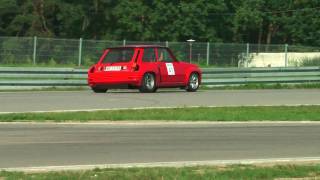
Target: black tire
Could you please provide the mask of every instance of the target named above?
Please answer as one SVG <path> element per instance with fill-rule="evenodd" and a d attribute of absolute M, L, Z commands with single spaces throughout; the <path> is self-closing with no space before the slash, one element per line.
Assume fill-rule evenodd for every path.
<path fill-rule="evenodd" d="M 106 93 L 108 89 L 96 88 L 92 87 L 91 89 L 92 89 L 94 93 Z"/>
<path fill-rule="evenodd" d="M 154 74 L 150 73 L 145 73 L 142 79 L 142 81 L 141 85 L 139 89 L 140 92 L 145 93 L 149 93 L 156 92 L 157 89 L 156 84 L 156 80 Z"/>
<path fill-rule="evenodd" d="M 190 92 L 194 92 L 197 91 L 198 87 L 199 89 L 199 77 L 198 73 L 196 73 L 194 72 L 190 74 L 188 83 L 186 89 L 186 91 Z"/>

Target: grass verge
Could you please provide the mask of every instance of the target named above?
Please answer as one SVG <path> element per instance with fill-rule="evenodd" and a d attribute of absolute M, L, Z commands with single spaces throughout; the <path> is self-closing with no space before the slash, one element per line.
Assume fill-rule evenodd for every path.
<path fill-rule="evenodd" d="M 249 90 L 270 89 L 320 89 L 320 83 L 312 83 L 292 84 L 282 84 L 279 83 L 275 84 L 254 84 L 236 85 L 210 86 L 204 85 L 200 86 L 200 90 Z M 23 89 L 24 88 L 18 89 L 0 89 L 0 92 L 9 92 L 30 91 L 67 91 L 82 90 L 86 90 L 90 89 L 90 88 L 86 86 L 82 86 L 80 87 L 47 87 L 41 88 L 41 87 L 34 89 L 27 88 Z"/>
<path fill-rule="evenodd" d="M 110 169 L 97 169 L 85 171 L 70 171 L 58 172 L 36 173 L 8 172 L 0 171 L 0 179 L 14 180 L 19 179 L 64 179 L 69 180 L 92 179 L 126 179 L 130 180 L 151 179 L 262 179 L 295 178 L 305 178 L 316 179 L 320 177 L 320 167 L 319 163 L 314 165 L 287 165 L 265 166 L 241 165 L 236 165 L 220 167 L 206 166 L 190 167 L 172 168 L 174 167 L 146 168 L 124 168 Z"/>
<path fill-rule="evenodd" d="M 236 85 L 232 85 L 214 86 L 202 86 L 199 88 L 206 90 L 245 90 L 264 89 L 320 89 L 320 83 L 310 83 L 292 84 L 283 84 L 279 83 L 273 84 L 261 84 L 251 83 L 253 84 Z"/>
<path fill-rule="evenodd" d="M 132 120 L 136 120 L 140 121 L 147 120 L 183 121 L 320 121 L 320 106 L 313 105 L 315 106 L 268 106 L 246 107 L 208 107 L 186 108 L 151 109 L 127 110 L 109 110 L 89 112 L 63 112 L 41 113 L 24 113 L 0 114 L 0 121 L 4 122 L 21 121 L 53 121 L 57 122 L 70 121 L 90 121 L 109 120 L 113 121 Z"/>

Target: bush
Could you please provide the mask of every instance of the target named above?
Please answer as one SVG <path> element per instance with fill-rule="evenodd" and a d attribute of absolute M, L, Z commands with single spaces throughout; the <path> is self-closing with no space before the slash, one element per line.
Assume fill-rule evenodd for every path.
<path fill-rule="evenodd" d="M 311 58 L 306 57 L 302 59 L 301 60 L 300 66 L 304 67 L 309 66 L 320 66 L 320 56 L 315 57 Z"/>
<path fill-rule="evenodd" d="M 82 65 L 85 66 L 90 66 L 96 63 L 97 62 L 94 62 L 93 58 L 87 56 L 85 57 L 84 57 Z"/>
<path fill-rule="evenodd" d="M 14 64 L 15 62 L 15 58 L 13 54 L 5 54 L 7 55 L 3 56 L 3 58 L 2 62 L 5 64 Z"/>
<path fill-rule="evenodd" d="M 55 60 L 52 58 L 48 61 L 48 65 L 51 66 L 55 66 L 57 64 Z"/>

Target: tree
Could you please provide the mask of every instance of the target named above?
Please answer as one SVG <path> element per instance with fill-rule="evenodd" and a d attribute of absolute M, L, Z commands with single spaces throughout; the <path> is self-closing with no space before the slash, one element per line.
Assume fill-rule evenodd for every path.
<path fill-rule="evenodd" d="M 150 17 L 147 15 L 150 14 L 151 10 L 146 4 L 143 0 L 129 1 L 131 0 L 120 0 L 120 1 L 115 7 L 113 11 L 113 15 L 115 19 L 116 20 L 114 33 L 118 39 L 122 39 L 137 40 L 142 41 L 151 39 L 152 34 L 150 30 Z"/>
<path fill-rule="evenodd" d="M 264 0 L 253 0 L 251 1 L 242 1 L 242 4 L 236 10 L 236 11 L 233 22 L 234 38 L 235 41 L 240 42 L 258 42 L 258 44 L 260 44 L 262 40 L 263 26 L 263 13 L 261 12 L 263 4 L 264 4 Z"/>
<path fill-rule="evenodd" d="M 210 0 L 187 1 L 175 0 L 159 0 L 155 1 L 145 0 L 94 0 L 90 1 L 84 0 L 0 0 L 0 36 L 32 36 L 49 37 L 99 39 L 118 40 L 122 39 L 144 41 L 184 41 L 191 38 L 201 41 L 268 44 L 283 43 L 320 46 L 320 16 L 318 12 L 320 8 L 320 0 L 286 0 L 282 1 L 276 0 Z"/>
<path fill-rule="evenodd" d="M 18 7 L 16 2 L 15 1 L 7 0 L 0 0 L 0 35 L 13 35 L 9 33 L 8 34 L 9 27 L 8 27 L 11 23 L 13 19 L 17 16 L 18 11 Z"/>

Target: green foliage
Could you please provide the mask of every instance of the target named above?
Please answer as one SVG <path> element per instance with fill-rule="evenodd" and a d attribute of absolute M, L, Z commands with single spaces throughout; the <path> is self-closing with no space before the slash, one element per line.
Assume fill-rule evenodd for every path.
<path fill-rule="evenodd" d="M 241 179 L 257 179 L 261 180 L 274 179 L 319 179 L 320 164 L 308 164 L 306 165 L 284 165 L 264 166 L 244 165 L 214 166 L 205 166 L 183 167 L 174 167 L 134 168 L 114 168 L 100 169 L 96 168 L 92 170 L 72 171 L 48 172 L 25 173 L 19 172 L 8 172 L 4 171 L 0 172 L 0 178 L 9 179 L 53 179 L 80 180 L 95 179 L 99 180 L 110 179 L 115 179 L 119 180 L 126 179 L 130 180 L 153 179 L 192 179 L 190 180 L 199 179 L 216 179 L 220 180 L 228 179 L 232 180 Z"/>
<path fill-rule="evenodd" d="M 240 85 L 236 85 L 210 86 L 203 86 L 199 87 L 202 89 L 219 90 L 243 90 L 243 89 L 247 90 L 254 89 L 254 90 L 261 89 L 320 89 L 320 84 L 318 83 L 310 83 L 292 84 L 284 84 L 279 83 L 273 84 L 267 84 L 249 83 L 251 84 Z"/>
<path fill-rule="evenodd" d="M 33 60 L 28 56 L 23 63 L 28 64 L 33 64 Z"/>
<path fill-rule="evenodd" d="M 68 121 L 92 121 L 107 120 L 114 121 L 133 120 L 138 121 L 149 120 L 182 121 L 303 121 L 307 120 L 314 121 L 320 121 L 320 113 L 319 106 L 292 106 L 294 107 L 286 106 L 269 106 L 263 107 L 220 107 L 180 108 L 156 109 L 134 110 L 113 110 L 89 112 L 69 112 L 47 113 L 24 113 L 2 114 L 0 116 L 0 121 L 6 122 L 17 121 L 55 121 L 59 122 Z"/>
<path fill-rule="evenodd" d="M 55 60 L 52 58 L 51 57 L 47 64 L 50 66 L 55 66 L 57 64 Z"/>
<path fill-rule="evenodd" d="M 85 57 L 84 57 L 82 65 L 87 67 L 91 66 L 96 63 L 93 59 L 87 56 Z"/>
<path fill-rule="evenodd" d="M 4 58 L 2 59 L 2 63 L 7 64 L 14 64 L 15 62 L 15 58 L 13 54 L 7 54 L 1 58 Z"/>
<path fill-rule="evenodd" d="M 305 67 L 310 66 L 320 66 L 320 56 L 312 58 L 303 58 L 301 61 L 300 66 L 307 66 Z"/>
<path fill-rule="evenodd" d="M 134 1 L 126 0 L 94 0 L 90 1 L 80 0 L 70 0 L 66 1 L 58 0 L 0 0 L 0 36 L 30 36 L 49 37 L 99 39 L 146 41 L 184 41 L 191 38 L 198 41 L 249 43 L 267 44 L 281 43 L 320 46 L 320 15 L 317 7 L 320 7 L 320 1 L 316 0 L 290 1 L 266 0 L 214 0 L 210 1 L 204 0 L 193 1 L 161 0 L 154 1 L 138 0 Z"/>

